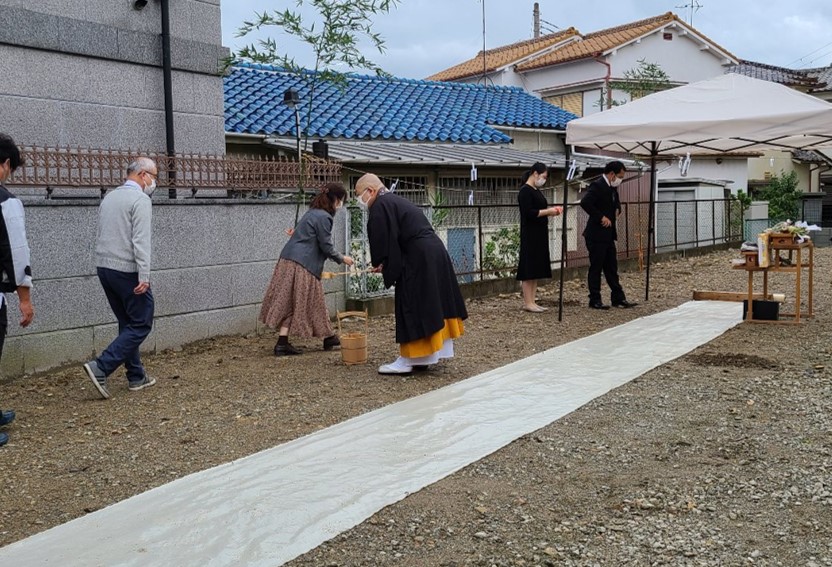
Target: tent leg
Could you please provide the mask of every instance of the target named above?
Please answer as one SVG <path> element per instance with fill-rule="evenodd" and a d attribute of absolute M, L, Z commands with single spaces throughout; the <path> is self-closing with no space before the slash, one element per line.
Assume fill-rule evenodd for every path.
<path fill-rule="evenodd" d="M 558 313 L 558 322 L 562 321 L 563 311 L 563 295 L 567 248 L 567 217 L 568 195 L 568 180 L 567 178 L 569 170 L 570 152 L 570 146 L 565 143 L 565 138 L 564 136 L 565 155 L 563 191 L 562 208 L 562 224 L 561 247 L 560 265 L 559 274 L 559 290 Z"/>
<path fill-rule="evenodd" d="M 650 191 L 648 219 L 647 258 L 646 274 L 645 293 L 645 301 L 649 300 L 650 279 L 651 257 L 652 248 L 654 240 L 655 225 L 654 221 L 655 213 L 655 202 L 658 184 L 656 178 L 657 145 L 655 141 L 651 143 L 651 170 Z"/>

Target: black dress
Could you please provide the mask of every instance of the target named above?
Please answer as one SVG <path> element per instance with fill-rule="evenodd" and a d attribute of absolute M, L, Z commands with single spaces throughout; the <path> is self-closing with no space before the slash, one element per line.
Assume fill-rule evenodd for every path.
<path fill-rule="evenodd" d="M 421 209 L 402 197 L 391 193 L 378 194 L 370 209 L 367 226 L 372 266 L 383 265 L 382 274 L 386 288 L 395 285 L 396 342 L 402 344 L 428 337 L 444 328 L 446 319 L 467 319 L 467 312 L 450 257 L 444 245 L 431 226 Z"/>
<path fill-rule="evenodd" d="M 525 183 L 520 189 L 518 195 L 518 201 L 520 212 L 520 248 L 518 269 L 516 279 L 522 281 L 548 278 L 552 277 L 549 246 L 548 216 L 538 217 L 539 211 L 549 207 L 543 193 Z"/>

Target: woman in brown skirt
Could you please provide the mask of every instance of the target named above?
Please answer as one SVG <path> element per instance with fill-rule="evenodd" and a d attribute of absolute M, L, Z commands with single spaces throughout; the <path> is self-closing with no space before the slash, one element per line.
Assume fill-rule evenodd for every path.
<path fill-rule="evenodd" d="M 353 259 L 336 251 L 332 243 L 331 234 L 335 212 L 342 207 L 347 193 L 342 183 L 331 183 L 326 185 L 310 204 L 310 208 L 298 223 L 282 251 L 264 298 L 259 318 L 266 325 L 274 329 L 279 329 L 279 337 L 274 349 L 275 356 L 295 355 L 303 352 L 289 344 L 289 335 L 304 337 L 323 337 L 323 349 L 328 350 L 340 345 L 340 340 L 333 331 L 326 306 L 322 284 L 320 280 L 325 260 L 330 259 L 340 264 L 353 265 Z"/>

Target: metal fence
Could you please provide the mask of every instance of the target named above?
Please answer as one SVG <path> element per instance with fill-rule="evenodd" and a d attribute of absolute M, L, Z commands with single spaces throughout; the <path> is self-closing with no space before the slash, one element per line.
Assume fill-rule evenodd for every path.
<path fill-rule="evenodd" d="M 752 219 L 744 221 L 744 230 L 743 232 L 745 240 L 756 240 L 757 235 L 762 232 L 780 222 L 787 220 L 791 220 L 796 221 L 801 220 L 806 222 L 811 225 L 823 226 L 823 200 L 817 197 L 817 194 L 813 194 L 810 198 L 805 196 L 800 201 L 798 214 L 800 218 L 792 219 L 771 217 L 767 219 Z"/>
<path fill-rule="evenodd" d="M 796 220 L 802 220 L 810 224 L 822 225 L 823 217 L 823 199 L 813 198 L 809 199 L 805 198 L 801 200 L 800 208 L 801 214 L 801 218 Z"/>
<path fill-rule="evenodd" d="M 471 206 L 425 206 L 421 208 L 448 250 L 461 284 L 516 276 L 520 245 L 519 210 L 517 205 L 475 205 Z M 743 210 L 738 201 L 730 199 L 718 200 L 656 202 L 656 231 L 653 252 L 662 252 L 687 249 L 741 241 L 743 237 Z M 640 263 L 647 259 L 649 202 L 622 203 L 622 213 L 617 222 L 619 259 L 637 259 Z M 576 203 L 567 206 L 567 237 L 566 268 L 588 266 L 588 252 L 582 235 L 588 217 Z M 360 271 L 370 266 L 370 258 L 366 235 L 366 211 L 352 207 L 349 211 L 349 233 L 350 251 Z M 348 293 L 351 298 L 360 299 L 389 295 L 393 291 L 384 288 L 381 275 L 360 272 L 349 277 Z M 550 219 L 548 243 L 553 268 L 560 267 L 562 240 L 562 217 L 554 217 Z"/>
<path fill-rule="evenodd" d="M 258 156 L 168 155 L 156 152 L 151 152 L 31 147 L 22 147 L 21 151 L 24 162 L 10 179 L 9 184 L 45 190 L 48 198 L 57 189 L 99 189 L 103 192 L 122 183 L 129 163 L 137 157 L 146 156 L 156 161 L 159 170 L 158 187 L 176 191 L 189 191 L 193 195 L 202 190 L 222 190 L 233 196 L 267 192 L 282 193 L 296 193 L 299 187 L 320 187 L 326 183 L 341 181 L 341 166 L 337 163 L 324 161 L 312 156 L 304 156 L 303 164 L 283 158 Z"/>

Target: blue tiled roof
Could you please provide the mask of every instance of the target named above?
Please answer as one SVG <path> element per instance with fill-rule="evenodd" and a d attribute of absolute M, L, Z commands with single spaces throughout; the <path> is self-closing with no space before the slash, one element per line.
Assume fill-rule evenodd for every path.
<path fill-rule="evenodd" d="M 484 87 L 479 85 L 394 78 L 348 75 L 346 87 L 319 81 L 315 87 L 315 102 L 307 135 L 313 137 L 410 141 L 434 141 L 464 143 L 507 143 L 511 138 L 492 126 L 522 127 L 563 130 L 574 115 L 539 99 L 516 87 Z M 283 104 L 283 93 L 290 88 L 298 90 L 300 97 L 301 129 L 306 131 L 306 112 L 311 74 L 304 78 L 268 66 L 251 64 L 235 67 L 224 79 L 225 107 L 225 128 L 227 132 L 287 136 L 295 136 L 295 112 Z"/>

